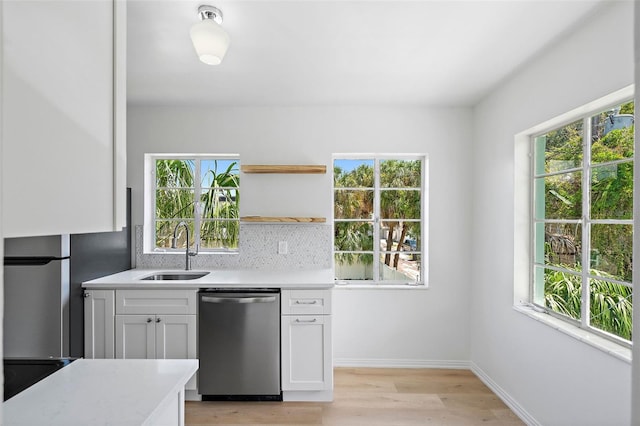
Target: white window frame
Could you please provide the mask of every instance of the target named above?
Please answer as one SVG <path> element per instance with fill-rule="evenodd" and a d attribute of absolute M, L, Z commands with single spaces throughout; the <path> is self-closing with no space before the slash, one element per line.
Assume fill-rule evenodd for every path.
<path fill-rule="evenodd" d="M 156 164 L 156 160 L 170 159 L 181 160 L 196 160 L 196 166 L 194 171 L 195 193 L 199 193 L 201 181 L 201 171 L 199 166 L 201 161 L 210 160 L 233 160 L 238 162 L 238 170 L 240 167 L 240 154 L 194 154 L 146 153 L 144 157 L 144 217 L 143 240 L 143 250 L 144 254 L 168 254 L 175 253 L 184 254 L 184 248 L 155 248 L 155 230 L 156 180 L 155 176 Z M 196 211 L 194 222 L 195 235 L 191 236 L 200 254 L 208 255 L 217 254 L 234 254 L 239 252 L 239 248 L 233 249 L 204 249 L 200 248 L 200 223 L 201 219 Z M 236 190 L 239 194 L 241 190 L 239 186 Z M 237 221 L 240 222 L 239 216 Z"/>
<path fill-rule="evenodd" d="M 365 288 L 424 289 L 428 288 L 428 220 L 428 155 L 423 153 L 415 154 L 407 154 L 337 153 L 332 155 L 332 223 L 335 227 L 335 222 L 354 222 L 373 221 L 373 280 L 336 280 L 336 284 L 340 287 L 353 288 Z M 419 190 L 421 202 L 421 217 L 410 221 L 419 222 L 422 242 L 419 250 L 402 252 L 408 254 L 417 253 L 421 259 L 418 279 L 414 281 L 406 281 L 380 280 L 380 256 L 389 252 L 380 249 L 380 222 L 385 220 L 380 218 L 380 194 L 382 189 L 380 185 L 380 164 L 381 160 L 420 160 L 422 164 L 421 171 L 421 186 Z M 334 212 L 336 190 L 333 175 L 333 165 L 336 160 L 374 160 L 374 185 L 373 189 L 374 195 L 374 217 L 370 219 L 336 219 Z M 335 233 L 332 231 L 332 264 L 335 270 L 335 254 L 340 253 L 372 254 L 368 251 L 335 251 Z M 355 188 L 340 188 L 340 190 L 363 190 L 363 187 Z M 409 188 L 385 188 L 382 190 L 401 190 Z"/>
<path fill-rule="evenodd" d="M 534 234 L 535 218 L 534 214 L 533 185 L 535 171 L 533 146 L 536 137 L 581 119 L 587 119 L 601 112 L 634 99 L 635 85 L 631 85 L 533 127 L 515 135 L 515 164 L 514 183 L 515 187 L 514 250 L 514 308 L 523 313 L 568 335 L 626 361 L 630 358 L 630 344 L 627 340 L 584 324 L 583 320 L 588 317 L 589 307 L 582 304 L 581 321 L 573 320 L 534 303 L 533 294 L 535 284 L 534 280 L 535 250 Z M 632 224 L 633 220 L 590 220 L 589 223 L 598 223 Z M 590 168 L 581 169 L 583 173 L 582 180 L 590 179 Z M 583 268 L 582 279 L 591 278 L 588 268 Z M 607 281 L 621 283 L 633 288 L 633 283 L 607 279 Z M 583 286 L 583 300 L 588 293 L 589 286 Z M 583 251 L 589 248 L 583 245 L 582 259 L 590 259 Z M 590 158 L 590 152 L 588 157 L 583 154 L 583 166 Z M 631 161 L 637 161 L 635 151 Z M 583 241 L 589 236 L 582 233 Z M 585 222 L 584 217 L 579 220 L 581 224 Z M 590 148 L 590 144 L 585 144 L 585 149 Z M 609 163 L 599 163 L 595 166 L 600 166 Z"/>

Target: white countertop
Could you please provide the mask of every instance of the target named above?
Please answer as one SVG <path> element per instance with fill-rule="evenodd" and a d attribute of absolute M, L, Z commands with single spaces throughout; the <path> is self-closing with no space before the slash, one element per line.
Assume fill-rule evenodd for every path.
<path fill-rule="evenodd" d="M 142 360 L 104 359 L 90 360 L 80 359 L 61 369 L 3 403 L 3 425 L 48 425 L 53 426 L 98 425 L 141 426 L 167 401 L 178 393 L 198 369 L 198 360 Z"/>
<path fill-rule="evenodd" d="M 310 289 L 331 288 L 334 284 L 334 275 L 332 269 L 283 271 L 249 270 L 194 270 L 188 272 L 210 272 L 203 277 L 191 280 L 156 281 L 152 280 L 146 281 L 140 279 L 155 273 L 168 272 L 183 272 L 180 270 L 132 269 L 115 274 L 103 277 L 83 283 L 83 287 L 96 289 L 105 288 L 182 288 L 189 289 L 194 288 L 227 287 L 241 288 L 260 287 L 266 288 L 271 287 L 290 289 L 296 288 L 301 289 Z"/>

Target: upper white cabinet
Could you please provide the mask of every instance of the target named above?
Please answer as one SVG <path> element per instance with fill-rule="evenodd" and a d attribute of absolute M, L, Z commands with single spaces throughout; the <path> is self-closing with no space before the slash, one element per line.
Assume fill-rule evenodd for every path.
<path fill-rule="evenodd" d="M 2 220 L 4 237 L 9 237 L 120 230 L 125 225 L 126 217 L 126 122 L 126 0 L 60 1 L 32 1 L 4 0 L 1 27 L 2 34 L 2 126 L 3 142 L 2 165 Z"/>

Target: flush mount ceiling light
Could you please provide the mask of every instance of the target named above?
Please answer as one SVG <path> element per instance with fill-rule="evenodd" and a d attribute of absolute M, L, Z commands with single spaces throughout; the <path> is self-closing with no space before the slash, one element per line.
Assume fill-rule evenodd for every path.
<path fill-rule="evenodd" d="M 230 41 L 229 34 L 221 27 L 222 19 L 222 12 L 216 7 L 205 5 L 201 5 L 198 10 L 201 21 L 195 24 L 191 27 L 190 34 L 194 47 L 199 58 L 203 62 L 210 65 L 217 65 L 221 63 L 227 51 Z"/>

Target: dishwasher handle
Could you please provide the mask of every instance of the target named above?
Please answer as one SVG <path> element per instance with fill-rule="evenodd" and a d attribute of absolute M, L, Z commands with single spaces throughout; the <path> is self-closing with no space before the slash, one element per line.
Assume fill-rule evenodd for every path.
<path fill-rule="evenodd" d="M 204 294 L 201 298 L 202 302 L 209 303 L 220 303 L 237 304 L 260 303 L 272 303 L 276 301 L 276 296 L 259 296 L 237 297 L 220 297 L 204 296 Z"/>

